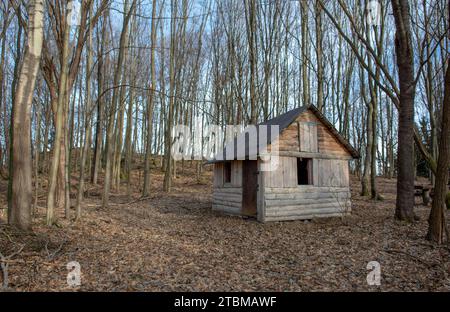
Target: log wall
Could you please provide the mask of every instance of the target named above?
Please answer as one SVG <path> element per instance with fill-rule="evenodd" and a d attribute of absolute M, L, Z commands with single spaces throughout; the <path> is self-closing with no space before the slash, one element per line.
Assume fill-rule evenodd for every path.
<path fill-rule="evenodd" d="M 350 192 L 348 187 L 327 187 L 303 186 L 294 188 L 274 188 L 266 187 L 264 191 L 264 210 L 265 212 L 264 221 L 278 221 L 304 219 L 311 219 L 317 217 L 331 217 L 347 215 L 351 212 Z"/>
<path fill-rule="evenodd" d="M 352 157 L 346 149 L 312 112 L 308 110 L 300 115 L 294 122 L 281 133 L 278 139 L 279 149 L 281 151 L 290 151 L 305 152 L 318 153 L 326 155 L 345 156 Z"/>
<path fill-rule="evenodd" d="M 317 217 L 325 217 L 342 216 L 350 213 L 351 209 L 348 160 L 344 159 L 313 159 L 313 185 L 297 185 L 297 157 L 279 157 L 279 165 L 275 170 L 262 173 L 264 177 L 263 181 L 264 189 L 262 193 L 262 198 L 259 202 L 259 209 L 264 215 L 259 218 L 264 221 L 277 221 L 303 219 L 311 219 Z"/>
<path fill-rule="evenodd" d="M 232 161 L 231 170 L 231 183 L 224 183 L 223 173 L 224 167 L 223 163 L 218 163 L 214 164 L 213 198 L 212 199 L 212 210 L 219 211 L 228 214 L 238 215 L 241 214 L 242 202 L 242 161 Z"/>

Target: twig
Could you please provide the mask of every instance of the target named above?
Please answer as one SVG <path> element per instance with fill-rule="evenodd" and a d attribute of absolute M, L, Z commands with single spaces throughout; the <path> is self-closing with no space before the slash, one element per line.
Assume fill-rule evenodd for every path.
<path fill-rule="evenodd" d="M 2 289 L 4 289 L 8 288 L 8 265 L 6 261 L 6 257 L 0 252 L 0 267 L 2 271 L 3 275 L 3 280 Z"/>
<path fill-rule="evenodd" d="M 417 245 L 426 246 L 431 248 L 432 249 L 445 249 L 449 251 L 450 253 L 450 247 L 448 243 L 446 244 L 438 245 L 430 243 L 420 242 L 418 242 Z"/>
<path fill-rule="evenodd" d="M 139 198 L 135 200 L 125 203 L 123 204 L 130 205 L 138 202 L 148 200 L 153 198 L 151 197 L 142 197 L 140 198 Z"/>
<path fill-rule="evenodd" d="M 424 261 L 418 257 L 415 256 L 403 251 L 394 249 L 384 249 L 385 252 L 390 253 L 396 253 L 406 255 L 415 260 L 423 264 L 428 267 L 436 266 L 434 265 L 436 264 L 431 264 Z"/>
<path fill-rule="evenodd" d="M 2 229 L 1 233 L 2 233 L 6 236 L 9 241 L 9 242 L 14 243 L 12 240 L 11 235 L 10 237 L 9 233 L 6 232 L 8 231 L 3 231 Z"/>
<path fill-rule="evenodd" d="M 63 246 L 67 241 L 63 241 L 60 245 L 51 256 L 50 254 L 48 258 L 49 260 L 53 260 L 56 255 L 60 250 L 61 252 L 61 250 Z"/>
<path fill-rule="evenodd" d="M 61 250 L 63 246 L 67 241 L 67 239 L 63 240 L 57 249 L 51 254 L 48 249 L 48 247 L 49 241 L 47 240 L 44 247 L 47 254 L 47 258 L 49 261 L 54 259 L 54 258 L 59 251 L 61 251 Z"/>
<path fill-rule="evenodd" d="M 0 267 L 3 273 L 3 283 L 2 288 L 7 290 L 9 281 L 8 280 L 8 264 L 7 260 L 8 260 L 19 254 L 24 248 L 26 244 L 24 244 L 17 251 L 7 256 L 4 256 L 0 251 Z"/>

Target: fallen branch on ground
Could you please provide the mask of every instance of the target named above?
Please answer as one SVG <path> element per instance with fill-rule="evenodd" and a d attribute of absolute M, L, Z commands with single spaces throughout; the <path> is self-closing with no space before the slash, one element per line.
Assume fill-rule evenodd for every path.
<path fill-rule="evenodd" d="M 24 243 L 19 249 L 19 250 L 7 256 L 4 256 L 0 251 L 0 267 L 2 271 L 3 275 L 3 278 L 2 289 L 7 289 L 8 287 L 9 280 L 8 279 L 8 260 L 19 254 L 24 249 L 25 245 Z"/>
<path fill-rule="evenodd" d="M 408 256 L 414 260 L 423 264 L 428 267 L 432 267 L 436 265 L 437 264 L 432 264 L 428 263 L 425 261 L 416 256 L 415 256 L 403 251 L 394 249 L 384 249 L 385 252 L 392 254 L 394 253 L 401 254 Z"/>
<path fill-rule="evenodd" d="M 48 249 L 48 242 L 49 244 L 48 240 L 45 245 L 45 249 L 47 253 L 47 259 L 49 260 L 53 260 L 57 253 L 61 250 L 63 246 L 67 241 L 68 240 L 64 240 L 55 251 L 51 254 L 50 253 Z"/>

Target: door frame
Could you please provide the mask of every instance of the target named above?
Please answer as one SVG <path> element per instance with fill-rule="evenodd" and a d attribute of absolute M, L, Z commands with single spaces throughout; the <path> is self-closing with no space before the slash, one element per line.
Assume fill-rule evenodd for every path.
<path fill-rule="evenodd" d="M 258 218 L 258 187 L 259 189 L 258 180 L 258 160 L 243 160 L 242 179 L 242 203 L 241 214 L 245 216 L 253 217 Z"/>

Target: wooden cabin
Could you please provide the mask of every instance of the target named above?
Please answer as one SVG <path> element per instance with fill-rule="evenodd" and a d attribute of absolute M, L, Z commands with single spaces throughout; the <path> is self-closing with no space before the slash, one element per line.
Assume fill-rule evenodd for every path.
<path fill-rule="evenodd" d="M 267 143 L 268 149 L 278 145 L 278 164 L 273 171 L 262 171 L 262 167 L 267 160 L 258 155 L 252 157 L 236 158 L 229 160 L 219 160 L 215 159 L 210 161 L 214 166 L 213 196 L 212 209 L 228 214 L 255 217 L 260 222 L 306 219 L 311 219 L 317 217 L 332 217 L 348 215 L 351 211 L 349 180 L 349 160 L 359 157 L 358 152 L 339 133 L 314 105 L 297 108 L 260 125 L 279 125 L 279 135 L 269 139 Z"/>

